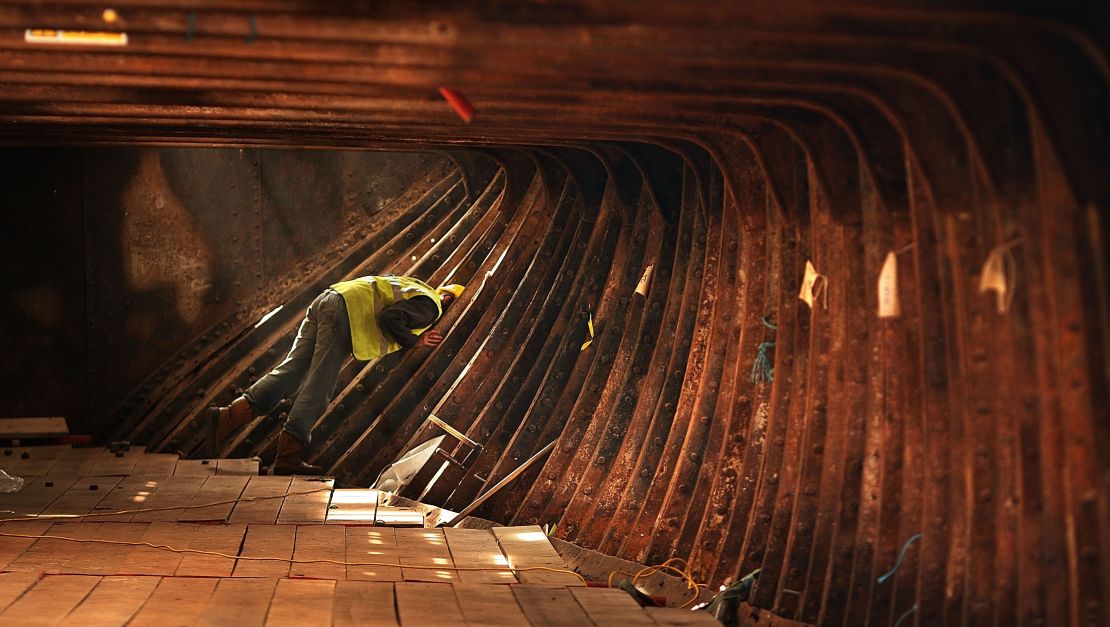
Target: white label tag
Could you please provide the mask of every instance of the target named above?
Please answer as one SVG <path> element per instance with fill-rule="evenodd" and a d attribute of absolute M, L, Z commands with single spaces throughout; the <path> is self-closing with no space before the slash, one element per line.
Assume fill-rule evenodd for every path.
<path fill-rule="evenodd" d="M 878 317 L 883 318 L 893 318 L 900 317 L 900 302 L 898 288 L 898 278 L 897 257 L 892 250 L 886 258 L 879 276 L 878 285 Z"/>

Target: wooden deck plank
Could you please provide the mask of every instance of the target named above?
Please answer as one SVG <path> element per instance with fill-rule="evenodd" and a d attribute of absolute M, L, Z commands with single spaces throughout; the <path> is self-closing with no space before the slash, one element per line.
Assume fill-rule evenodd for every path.
<path fill-rule="evenodd" d="M 198 526 L 198 531 L 193 536 L 188 548 L 193 550 L 214 552 L 233 556 L 238 555 L 247 527 L 238 523 L 230 525 L 212 525 Z M 174 575 L 179 576 L 227 577 L 231 575 L 236 563 L 236 559 L 212 555 L 184 554 Z"/>
<path fill-rule="evenodd" d="M 522 611 L 533 624 L 549 626 L 572 626 L 590 625 L 590 619 L 571 593 L 569 588 L 544 585 L 518 585 L 511 588 Z"/>
<path fill-rule="evenodd" d="M 273 595 L 277 580 L 273 579 L 235 578 L 221 578 L 204 611 L 200 616 L 196 624 L 205 627 L 261 627 L 264 623 Z"/>
<path fill-rule="evenodd" d="M 158 511 L 146 511 L 137 513 L 130 519 L 134 522 L 179 521 L 184 514 L 184 510 L 180 509 L 190 503 L 207 478 L 206 476 L 175 476 L 165 479 L 141 506 L 145 508 L 152 508 Z"/>
<path fill-rule="evenodd" d="M 217 459 L 185 459 L 177 461 L 173 474 L 175 477 L 196 476 L 204 476 L 215 475 L 217 468 Z"/>
<path fill-rule="evenodd" d="M 0 573 L 0 612 L 2 612 L 14 602 L 18 599 L 41 579 L 41 575 L 36 572 L 12 572 L 10 573 Z"/>
<path fill-rule="evenodd" d="M 207 606 L 219 579 L 196 577 L 169 577 L 161 579 L 158 585 L 142 607 L 129 624 L 130 627 L 166 627 L 170 625 L 191 625 L 196 621 Z"/>
<path fill-rule="evenodd" d="M 177 454 L 155 453 L 146 453 L 140 457 L 138 462 L 132 471 L 134 475 L 142 475 L 168 477 L 173 475 L 179 457 Z"/>
<path fill-rule="evenodd" d="M 399 566 L 400 562 L 397 548 L 395 530 L 391 528 L 346 527 L 346 561 L 350 563 L 358 563 L 375 562 L 381 564 L 398 564 L 399 567 L 362 565 L 363 566 L 348 565 L 346 575 L 349 580 L 388 582 L 403 581 L 403 575 Z"/>
<path fill-rule="evenodd" d="M 468 584 L 454 584 L 457 602 L 467 623 L 494 627 L 528 627 L 530 623 L 518 604 L 510 586 L 468 583 Z"/>
<path fill-rule="evenodd" d="M 0 615 L 0 624 L 24 627 L 30 627 L 54 625 L 61 620 L 76 606 L 80 603 L 97 584 L 101 578 L 96 576 L 68 575 L 70 576 L 46 576 L 3 611 Z"/>
<path fill-rule="evenodd" d="M 456 626 L 466 625 L 465 621 L 451 585 L 446 583 L 399 582 L 394 585 L 399 618 L 402 625 L 423 625 Z"/>
<path fill-rule="evenodd" d="M 297 560 L 306 560 L 325 559 L 343 562 L 346 558 L 345 533 L 342 527 L 322 525 L 305 525 L 296 527 L 296 532 L 293 557 Z M 346 579 L 346 567 L 339 564 L 305 562 L 291 564 L 289 576 L 337 580 Z"/>
<path fill-rule="evenodd" d="M 45 476 L 85 477 L 103 458 L 103 449 L 95 448 L 71 448 L 67 451 L 60 451 L 56 463 L 51 466 Z"/>
<path fill-rule="evenodd" d="M 45 446 L 41 447 L 6 447 L 0 450 L 0 467 L 10 474 L 28 479 L 34 477 L 45 475 L 56 462 L 63 450 L 70 450 L 70 446 Z"/>
<path fill-rule="evenodd" d="M 59 547 L 66 555 L 58 572 L 74 574 L 103 575 L 115 575 L 135 547 L 127 545 L 113 544 L 109 542 L 139 542 L 147 529 L 147 523 L 94 523 L 97 529 L 90 539 L 109 541 L 104 543 L 64 543 Z M 90 523 L 77 523 L 70 528 L 75 528 Z"/>
<path fill-rule="evenodd" d="M 236 504 L 229 519 L 232 523 L 276 523 L 278 515 L 282 507 L 283 499 L 273 497 L 283 497 L 288 493 L 292 478 L 276 476 L 252 476 L 240 497 L 240 502 Z"/>
<path fill-rule="evenodd" d="M 294 477 L 291 482 L 289 490 L 290 495 L 285 498 L 277 520 L 278 524 L 317 523 L 325 522 L 329 504 L 333 480 L 298 477 Z"/>
<path fill-rule="evenodd" d="M 599 627 L 619 627 L 625 625 L 645 625 L 650 626 L 656 624 L 631 597 L 628 593 L 620 589 L 604 588 L 574 587 L 569 590 L 593 622 Z"/>
<path fill-rule="evenodd" d="M 91 469 L 88 476 L 126 476 L 134 474 L 134 470 L 142 456 L 135 455 L 122 455 L 118 457 L 114 454 L 109 454 L 99 461 Z"/>
<path fill-rule="evenodd" d="M 67 570 L 75 551 L 79 551 L 86 545 L 55 538 L 38 539 L 16 559 L 10 562 L 6 568 L 10 570 L 35 571 L 55 573 Z M 44 535 L 56 536 L 60 538 L 89 539 L 96 537 L 102 523 L 54 523 L 47 529 Z"/>
<path fill-rule="evenodd" d="M 217 465 L 216 474 L 222 476 L 226 475 L 231 476 L 257 476 L 259 471 L 259 460 L 256 458 L 243 458 L 241 459 L 217 459 Z"/>
<path fill-rule="evenodd" d="M 70 434 L 65 417 L 13 417 L 11 418 L 0 418 L 0 438 L 6 439 L 15 438 L 46 438 L 64 436 Z"/>
<path fill-rule="evenodd" d="M 17 559 L 37 541 L 33 539 L 6 537 L 0 537 L 0 570 L 6 570 L 9 565 Z M 7 522 L 0 525 L 0 533 L 27 535 L 43 535 L 48 531 L 52 523 L 45 521 L 21 521 L 19 522 Z"/>
<path fill-rule="evenodd" d="M 184 509 L 180 518 L 184 521 L 211 522 L 225 522 L 229 517 L 248 482 L 249 476 L 207 476 L 203 485 L 196 493 L 189 504 L 193 509 Z M 206 507 L 195 507 L 206 504 L 211 504 Z"/>
<path fill-rule="evenodd" d="M 43 514 L 52 515 L 84 514 L 89 513 L 115 489 L 122 479 L 118 477 L 86 477 L 79 480 L 42 512 Z"/>
<path fill-rule="evenodd" d="M 337 581 L 335 589 L 332 609 L 333 627 L 395 627 L 399 626 L 396 609 L 393 584 L 389 582 L 369 581 Z"/>
<path fill-rule="evenodd" d="M 395 530 L 404 580 L 409 581 L 420 581 L 454 583 L 460 582 L 459 576 L 453 569 L 454 564 L 442 529 L 412 529 L 402 528 Z M 438 568 L 403 568 L 406 566 L 421 566 Z"/>
<path fill-rule="evenodd" d="M 115 487 L 91 512 L 99 514 L 86 520 L 92 522 L 128 522 L 134 518 L 135 513 L 124 513 L 112 515 L 100 515 L 115 512 L 127 512 L 146 507 L 151 497 L 165 481 L 165 477 L 142 475 L 134 475 L 123 478 Z"/>
<path fill-rule="evenodd" d="M 490 531 L 482 529 L 461 529 L 448 527 L 443 530 L 454 564 L 469 567 L 485 567 L 494 568 L 508 566 L 508 560 L 503 554 L 495 537 Z M 459 571 L 458 576 L 463 583 L 518 583 L 517 579 L 510 570 L 499 570 L 495 571 Z"/>
<path fill-rule="evenodd" d="M 335 489 L 332 493 L 325 521 L 330 524 L 374 524 L 378 500 L 381 494 L 378 490 L 370 489 Z"/>
<path fill-rule="evenodd" d="M 707 612 L 665 607 L 646 607 L 642 610 L 658 625 L 673 627 L 719 627 L 720 623 Z"/>
<path fill-rule="evenodd" d="M 294 624 L 300 627 L 332 627 L 332 610 L 335 582 L 326 580 L 308 580 L 282 579 L 278 581 L 266 620 L 266 626 L 283 627 Z"/>
<path fill-rule="evenodd" d="M 292 557 L 295 539 L 296 527 L 283 525 L 249 525 L 240 555 L 244 557 L 264 557 L 288 559 Z M 289 575 L 290 563 L 285 561 L 268 561 L 238 560 L 232 576 L 239 577 L 285 577 Z"/>
<path fill-rule="evenodd" d="M 174 575 L 184 556 L 180 553 L 144 546 L 133 548 L 124 561 L 119 565 L 117 572 L 122 575 L 158 575 L 169 576 Z M 177 549 L 187 549 L 197 531 L 197 525 L 168 522 L 156 522 L 152 523 L 130 523 L 148 525 L 139 541 L 168 546 Z"/>
<path fill-rule="evenodd" d="M 122 576 L 107 576 L 102 578 L 86 598 L 61 621 L 60 625 L 71 627 L 113 627 L 126 624 L 144 604 L 157 586 L 160 580 L 156 577 Z"/>
<path fill-rule="evenodd" d="M 494 527 L 492 530 L 512 568 L 521 569 L 536 567 L 567 569 L 565 564 L 543 532 L 538 526 L 523 526 L 519 527 Z M 582 585 L 581 580 L 571 573 L 563 573 L 540 570 L 530 571 L 517 570 L 516 575 L 523 583 L 566 585 Z"/>
<path fill-rule="evenodd" d="M 2 516 L 14 518 L 25 515 L 39 515 L 79 480 L 75 477 L 61 477 L 41 476 L 28 483 L 18 492 L 13 494 L 0 509 L 13 511 Z"/>

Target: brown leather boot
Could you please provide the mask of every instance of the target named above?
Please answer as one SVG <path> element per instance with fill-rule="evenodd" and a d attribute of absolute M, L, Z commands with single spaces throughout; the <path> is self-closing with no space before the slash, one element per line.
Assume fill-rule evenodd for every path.
<path fill-rule="evenodd" d="M 282 430 L 277 441 L 277 456 L 272 470 L 272 475 L 322 475 L 322 467 L 303 462 L 300 455 L 304 445 L 297 437 L 286 431 Z"/>
<path fill-rule="evenodd" d="M 210 455 L 214 457 L 218 456 L 234 431 L 250 422 L 254 417 L 253 409 L 245 396 L 239 396 L 229 406 L 208 408 L 208 443 Z"/>

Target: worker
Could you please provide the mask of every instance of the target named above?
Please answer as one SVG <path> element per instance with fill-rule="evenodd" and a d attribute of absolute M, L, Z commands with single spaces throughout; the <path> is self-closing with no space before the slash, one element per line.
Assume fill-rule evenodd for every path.
<path fill-rule="evenodd" d="M 269 373 L 261 378 L 228 406 L 208 408 L 208 435 L 212 451 L 220 451 L 234 431 L 250 422 L 258 415 L 268 415 L 286 397 L 298 393 L 277 440 L 277 456 L 271 474 L 319 475 L 322 468 L 303 462 L 301 452 L 311 440 L 311 428 L 328 406 L 341 367 L 349 354 L 362 361 L 369 361 L 404 348 L 415 346 L 434 347 L 441 343 L 443 335 L 429 328 L 442 314 L 444 307 L 463 293 L 463 285 L 449 284 L 434 289 L 416 278 L 388 275 L 368 276 L 334 284 L 318 296 L 309 307 L 288 356 Z"/>

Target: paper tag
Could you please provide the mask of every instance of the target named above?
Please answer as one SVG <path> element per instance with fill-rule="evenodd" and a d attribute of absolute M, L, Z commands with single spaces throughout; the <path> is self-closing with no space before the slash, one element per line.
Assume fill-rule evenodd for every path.
<path fill-rule="evenodd" d="M 824 284 L 818 285 L 819 280 L 825 279 L 825 276 L 817 272 L 811 262 L 807 259 L 805 271 L 798 297 L 805 302 L 812 308 L 814 302 L 822 290 L 826 287 Z"/>
<path fill-rule="evenodd" d="M 994 291 L 996 295 L 996 304 L 998 313 L 1002 314 L 1006 312 L 1012 299 L 1012 292 L 1013 278 L 1016 272 L 1015 265 L 1009 246 L 998 246 L 993 249 L 985 262 L 980 276 L 979 287 L 979 293 Z"/>
<path fill-rule="evenodd" d="M 894 252 L 888 252 L 878 280 L 878 317 L 883 318 L 893 318 L 900 317 L 901 312 L 898 288 L 898 272 L 897 257 Z"/>

